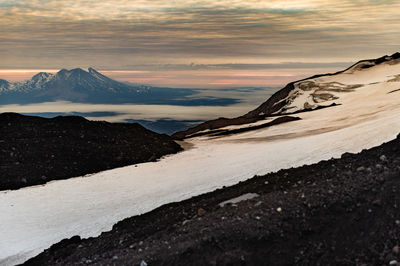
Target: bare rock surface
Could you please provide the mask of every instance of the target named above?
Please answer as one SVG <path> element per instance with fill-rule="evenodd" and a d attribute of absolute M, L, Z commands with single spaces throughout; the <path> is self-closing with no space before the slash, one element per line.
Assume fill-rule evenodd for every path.
<path fill-rule="evenodd" d="M 158 134 L 148 130 L 136 123 L 132 124 L 124 123 L 109 123 L 101 121 L 90 121 L 78 116 L 57 117 L 50 119 L 31 116 L 26 116 L 13 113 L 2 113 L 0 117 L 0 190 L 13 189 L 34 185 L 43 184 L 51 180 L 64 179 L 83 175 L 123 166 L 155 160 L 164 155 L 179 152 L 182 148 L 168 136 Z"/>

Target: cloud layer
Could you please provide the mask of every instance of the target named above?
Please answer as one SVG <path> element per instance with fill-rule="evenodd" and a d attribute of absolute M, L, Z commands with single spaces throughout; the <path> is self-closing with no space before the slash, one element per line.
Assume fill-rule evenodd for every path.
<path fill-rule="evenodd" d="M 374 57 L 394 52 L 399 50 L 400 36 L 400 5 L 399 1 L 355 0 L 303 0 L 281 1 L 236 0 L 202 1 L 187 0 L 173 1 L 155 0 L 147 1 L 109 0 L 105 1 L 85 0 L 68 1 L 64 0 L 0 0 L 0 68 L 60 68 L 64 67 L 89 66 L 106 69 L 136 69 L 144 65 L 150 68 L 173 66 L 223 66 L 234 69 L 239 66 L 246 68 L 257 66 L 262 67 L 286 62 L 300 62 L 305 64 L 354 61 L 368 57 Z"/>

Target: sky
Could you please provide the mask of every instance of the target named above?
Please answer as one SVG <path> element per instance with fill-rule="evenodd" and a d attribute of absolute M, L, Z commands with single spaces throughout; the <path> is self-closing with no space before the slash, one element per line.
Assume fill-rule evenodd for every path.
<path fill-rule="evenodd" d="M 104 1 L 82 0 L 69 1 L 63 0 L 0 0 L 0 78 L 11 80 L 22 80 L 31 76 L 38 70 L 50 70 L 54 72 L 62 68 L 93 67 L 117 79 L 138 83 L 181 87 L 260 86 L 278 85 L 314 74 L 339 70 L 359 60 L 378 57 L 399 51 L 400 37 L 400 1 L 358 0 L 295 0 L 289 1 L 267 0 L 199 0 L 166 1 L 162 0 L 108 0 Z"/>

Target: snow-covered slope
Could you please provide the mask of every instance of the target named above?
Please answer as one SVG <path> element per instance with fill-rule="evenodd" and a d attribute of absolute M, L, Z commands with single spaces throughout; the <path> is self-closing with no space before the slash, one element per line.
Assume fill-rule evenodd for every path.
<path fill-rule="evenodd" d="M 345 70 L 332 74 L 317 75 L 306 79 L 289 83 L 283 88 L 274 94 L 257 108 L 242 116 L 230 119 L 222 118 L 208 121 L 184 131 L 174 133 L 173 138 L 181 139 L 213 129 L 220 129 L 225 127 L 251 123 L 258 120 L 262 120 L 267 117 L 301 112 L 324 108 L 340 104 L 342 97 L 359 89 L 363 88 L 369 84 L 375 82 L 395 81 L 400 79 L 399 71 L 400 67 L 400 53 L 396 53 L 390 56 L 386 56 L 376 59 L 364 60 L 357 63 Z"/>
<path fill-rule="evenodd" d="M 391 79 L 395 79 L 397 74 L 399 74 L 400 64 L 400 53 L 396 53 L 391 56 L 384 56 L 380 58 L 360 61 L 347 69 L 333 74 L 319 75 L 292 83 L 290 83 L 284 88 L 276 93 L 269 99 L 257 108 L 243 117 L 249 117 L 266 116 L 280 114 L 286 114 L 319 108 L 328 106 L 334 103 L 337 104 L 343 96 L 367 85 L 374 82 L 383 82 Z"/>
<path fill-rule="evenodd" d="M 10 84 L 8 81 L 1 79 L 0 80 L 0 92 L 4 91 L 9 90 Z"/>
<path fill-rule="evenodd" d="M 295 112 L 312 109 L 323 106 L 328 106 L 333 103 L 340 103 L 342 98 L 347 94 L 354 92 L 367 86 L 373 83 L 394 82 L 400 72 L 400 58 L 386 57 L 387 61 L 377 64 L 372 61 L 365 61 L 357 64 L 342 73 L 332 76 L 324 76 L 316 78 L 308 79 L 294 83 L 294 88 L 287 97 L 281 100 L 286 102 L 286 105 L 272 114 L 281 114 Z"/>
<path fill-rule="evenodd" d="M 358 152 L 364 149 L 379 145 L 395 138 L 400 131 L 400 64 L 395 57 L 370 67 L 356 67 L 337 74 L 315 77 L 294 83 L 293 89 L 285 96 L 285 109 L 275 111 L 283 113 L 304 110 L 305 101 L 312 105 L 328 104 L 335 102 L 336 106 L 295 114 L 302 119 L 290 122 L 239 134 L 217 137 L 202 136 L 186 140 L 189 148 L 183 152 L 164 158 L 160 161 L 114 169 L 89 176 L 54 182 L 45 185 L 0 193 L 0 236 L 0 264 L 9 265 L 21 262 L 62 239 L 78 235 L 85 237 L 94 236 L 111 228 L 114 223 L 124 218 L 149 211 L 163 204 L 184 199 L 250 178 L 256 174 L 263 174 L 285 168 L 309 164 L 333 157 L 337 157 L 346 152 Z M 311 94 L 332 94 L 333 98 L 325 96 Z M 254 124 L 263 123 L 273 118 L 267 118 Z M 290 92 L 295 93 L 298 97 L 288 97 Z M 239 125 L 234 128 L 247 127 L 252 125 Z"/>
<path fill-rule="evenodd" d="M 19 91 L 24 92 L 28 92 L 36 90 L 40 90 L 45 89 L 48 83 L 52 81 L 55 77 L 53 74 L 44 72 L 40 72 L 32 77 L 32 78 L 28 80 L 23 82 L 19 82 L 11 83 L 11 88 L 9 89 L 15 92 Z"/>

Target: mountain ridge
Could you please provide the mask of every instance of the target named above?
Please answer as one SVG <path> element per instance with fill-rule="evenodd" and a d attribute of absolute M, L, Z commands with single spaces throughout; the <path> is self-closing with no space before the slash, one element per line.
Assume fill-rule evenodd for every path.
<path fill-rule="evenodd" d="M 177 132 L 172 135 L 175 139 L 183 139 L 204 130 L 212 130 L 234 125 L 240 125 L 252 123 L 272 116 L 281 115 L 286 115 L 328 107 L 335 106 L 336 102 L 331 101 L 336 99 L 334 95 L 328 92 L 334 90 L 344 92 L 351 91 L 357 88 L 357 84 L 349 86 L 341 86 L 344 84 L 329 84 L 320 89 L 317 84 L 313 83 L 308 84 L 304 84 L 303 88 L 299 89 L 299 94 L 291 96 L 290 94 L 294 92 L 298 89 L 297 85 L 303 82 L 324 77 L 334 76 L 342 74 L 350 74 L 377 66 L 387 62 L 397 64 L 400 62 L 400 53 L 396 52 L 390 56 L 386 55 L 375 59 L 368 59 L 360 61 L 343 70 L 334 73 L 320 74 L 288 83 L 285 87 L 275 93 L 264 102 L 256 108 L 241 116 L 233 118 L 225 118 L 223 117 L 205 122 L 187 130 Z M 303 92 L 318 87 L 319 93 L 312 96 L 321 102 L 310 103 L 306 101 L 303 106 L 298 106 L 294 109 L 290 104 L 305 93 Z M 326 102 L 329 104 L 322 104 Z"/>
<path fill-rule="evenodd" d="M 290 91 L 295 90 L 295 84 L 304 81 L 321 77 L 328 76 L 332 76 L 345 73 L 353 70 L 357 70 L 366 69 L 389 61 L 394 60 L 400 59 L 400 53 L 398 52 L 390 56 L 386 55 L 375 59 L 368 59 L 359 61 L 344 70 L 333 73 L 322 74 L 316 75 L 306 78 L 292 82 L 288 83 L 285 87 L 274 94 L 265 102 L 255 109 L 247 113 L 242 117 L 253 117 L 259 115 L 270 115 L 282 108 L 286 103 L 284 100 L 280 105 L 278 100 L 282 100 L 283 97 L 287 97 Z"/>

